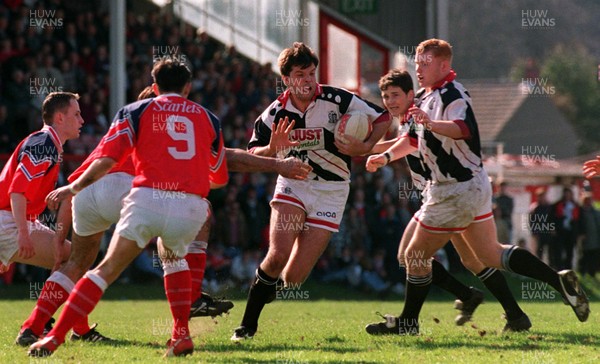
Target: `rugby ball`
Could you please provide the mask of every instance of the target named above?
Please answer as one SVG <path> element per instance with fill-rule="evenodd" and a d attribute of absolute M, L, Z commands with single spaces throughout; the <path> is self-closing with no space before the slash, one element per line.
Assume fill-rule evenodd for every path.
<path fill-rule="evenodd" d="M 343 143 L 349 142 L 343 137 L 349 135 L 363 141 L 368 138 L 372 130 L 372 125 L 368 117 L 365 113 L 355 111 L 342 115 L 336 124 L 334 133 L 335 139 Z"/>

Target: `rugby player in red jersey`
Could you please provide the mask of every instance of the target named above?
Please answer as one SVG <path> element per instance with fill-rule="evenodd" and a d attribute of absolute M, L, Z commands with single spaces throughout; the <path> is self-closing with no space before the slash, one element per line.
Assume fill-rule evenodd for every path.
<path fill-rule="evenodd" d="M 17 343 L 25 347 L 37 341 L 40 336 L 32 327 L 43 326 L 67 299 L 75 281 L 81 278 L 93 263 L 98 253 L 104 231 L 111 225 L 118 222 L 123 198 L 129 193 L 135 172 L 132 159 L 128 157 L 125 161 L 113 167 L 107 175 L 75 196 L 72 202 L 73 228 L 71 254 L 68 261 L 48 279 L 32 313 L 23 325 L 17 338 Z M 208 220 L 189 246 L 185 258 L 192 274 L 192 302 L 190 317 L 215 316 L 228 312 L 233 306 L 232 301 L 216 299 L 201 291 L 206 261 L 206 250 L 210 227 Z M 276 172 L 291 178 L 305 178 L 310 170 L 309 166 L 294 158 L 278 159 L 256 156 L 243 150 L 226 148 L 227 169 L 238 172 Z M 74 328 L 70 339 L 95 342 L 109 339 L 98 332 L 95 325 L 91 329 L 86 318 Z M 68 181 L 73 182 L 88 168 L 91 163 L 100 157 L 106 136 L 76 171 L 69 176 Z M 149 86 L 138 95 L 138 100 L 155 97 L 152 87 Z"/>
<path fill-rule="evenodd" d="M 143 249 L 153 236 L 160 237 L 158 245 L 163 264 L 166 293 L 174 320 L 172 334 L 168 342 L 166 356 L 178 356 L 192 353 L 194 346 L 189 333 L 188 321 L 191 299 L 191 274 L 184 258 L 188 246 L 200 229 L 208 214 L 208 205 L 205 198 L 210 189 L 225 186 L 228 178 L 219 120 L 206 109 L 182 96 L 188 93 L 191 86 L 191 72 L 184 64 L 167 59 L 157 62 L 153 68 L 154 92 L 159 96 L 127 105 L 118 112 L 108 132 L 99 158 L 92 162 L 86 171 L 72 183 L 49 194 L 47 200 L 50 208 L 56 208 L 60 202 L 79 192 L 106 174 L 118 163 L 123 161 L 131 155 L 135 169 L 132 191 L 125 197 L 123 209 L 107 254 L 98 267 L 86 273 L 75 286 L 55 326 L 44 339 L 30 346 L 29 356 L 46 356 L 52 354 L 64 341 L 66 334 L 81 317 L 89 314 L 97 304 L 105 290 Z"/>
<path fill-rule="evenodd" d="M 47 96 L 42 105 L 42 117 L 44 125 L 42 129 L 31 134 L 18 145 L 0 174 L 0 265 L 7 267 L 12 261 L 56 270 L 68 257 L 71 249 L 71 243 L 65 240 L 70 227 L 69 207 L 67 203 L 57 214 L 56 233 L 40 223 L 38 216 L 46 207 L 45 196 L 56 187 L 63 150 L 62 146 L 67 140 L 77 138 L 83 123 L 78 102 L 79 95 L 67 92 L 54 92 Z M 44 327 L 51 317 L 43 314 L 34 330 L 36 338 L 43 334 Z M 68 294 L 59 290 L 51 294 L 41 292 L 40 297 L 47 296 L 50 304 L 55 298 Z"/>

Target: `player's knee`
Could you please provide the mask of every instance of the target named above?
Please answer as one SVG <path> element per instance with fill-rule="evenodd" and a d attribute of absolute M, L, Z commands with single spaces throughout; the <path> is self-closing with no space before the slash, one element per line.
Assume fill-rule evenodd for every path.
<path fill-rule="evenodd" d="M 467 269 L 474 274 L 476 274 L 485 268 L 481 262 L 477 260 L 469 259 L 462 259 L 461 257 L 461 262 L 466 269 Z"/>
<path fill-rule="evenodd" d="M 281 272 L 285 267 L 287 263 L 289 256 L 285 254 L 275 251 L 269 251 L 264 261 L 261 265 L 265 267 L 264 271 L 265 270 L 272 272 Z"/>

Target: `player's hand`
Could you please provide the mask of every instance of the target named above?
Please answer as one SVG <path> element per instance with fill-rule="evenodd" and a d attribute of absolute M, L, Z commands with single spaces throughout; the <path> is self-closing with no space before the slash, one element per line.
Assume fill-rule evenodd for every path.
<path fill-rule="evenodd" d="M 366 170 L 369 172 L 374 172 L 378 169 L 386 165 L 387 163 L 387 158 L 382 154 L 378 154 L 376 155 L 372 155 L 368 157 L 366 164 Z"/>
<path fill-rule="evenodd" d="M 276 155 L 300 144 L 298 141 L 292 141 L 288 138 L 295 124 L 295 120 L 289 121 L 287 115 L 285 118 L 281 118 L 277 124 L 273 129 L 271 133 L 271 137 L 269 147 L 273 153 Z"/>
<path fill-rule="evenodd" d="M 46 200 L 47 205 L 50 210 L 55 210 L 59 208 L 60 202 L 68 198 L 73 195 L 69 188 L 69 184 L 52 191 L 47 195 Z"/>
<path fill-rule="evenodd" d="M 335 145 L 341 153 L 351 156 L 358 156 L 366 154 L 370 151 L 369 145 L 352 136 L 348 135 L 344 135 L 343 137 L 346 141 L 346 143 L 336 139 L 334 142 Z"/>
<path fill-rule="evenodd" d="M 29 234 L 25 233 L 18 232 L 17 240 L 19 249 L 18 250 L 18 257 L 21 259 L 28 259 L 32 258 L 35 254 L 34 245 Z"/>
<path fill-rule="evenodd" d="M 276 164 L 277 173 L 284 177 L 289 178 L 301 180 L 305 180 L 308 176 L 308 174 L 312 171 L 312 167 L 308 164 L 304 163 L 299 159 L 293 157 L 289 157 L 285 159 L 277 159 Z"/>
<path fill-rule="evenodd" d="M 583 166 L 583 173 L 586 178 L 592 178 L 600 175 L 600 156 L 597 156 L 597 158 L 593 160 L 586 161 Z"/>
<path fill-rule="evenodd" d="M 431 131 L 432 126 L 432 122 L 426 112 L 415 106 L 409 108 L 408 112 L 413 118 L 416 123 L 423 125 L 426 129 Z"/>

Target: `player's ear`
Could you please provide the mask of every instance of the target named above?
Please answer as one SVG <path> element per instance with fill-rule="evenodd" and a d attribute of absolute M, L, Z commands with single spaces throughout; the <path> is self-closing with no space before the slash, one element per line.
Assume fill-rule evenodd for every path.
<path fill-rule="evenodd" d="M 283 75 L 281 76 L 283 84 L 287 87 L 288 85 L 289 87 L 289 81 L 290 77 L 288 76 Z"/>
<path fill-rule="evenodd" d="M 414 99 L 415 95 L 414 90 L 410 89 L 407 94 L 407 98 L 412 99 L 410 100 Z"/>
<path fill-rule="evenodd" d="M 154 94 L 158 96 L 160 94 L 159 92 L 158 85 L 155 83 L 153 83 L 152 86 L 151 86 L 154 93 Z"/>

